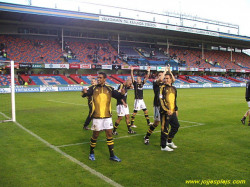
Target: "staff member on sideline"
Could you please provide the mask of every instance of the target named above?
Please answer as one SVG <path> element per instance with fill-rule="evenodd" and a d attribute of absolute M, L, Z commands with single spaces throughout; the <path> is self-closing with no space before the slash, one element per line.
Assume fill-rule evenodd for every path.
<path fill-rule="evenodd" d="M 83 129 L 88 130 L 89 130 L 88 126 L 92 119 L 91 115 L 92 109 L 92 96 L 88 96 L 90 97 L 87 97 L 88 101 L 89 112 L 88 116 L 85 121 L 83 128 Z M 92 86 L 96 85 L 96 80 L 97 79 L 93 78 L 91 80 L 91 86 L 94 87 Z"/>
<path fill-rule="evenodd" d="M 98 75 L 97 80 L 97 85 L 95 86 L 83 89 L 82 93 L 82 97 L 91 96 L 92 96 L 92 103 L 93 107 L 92 108 L 91 117 L 93 117 L 91 129 L 93 132 L 91 139 L 90 150 L 89 159 L 93 161 L 95 160 L 94 150 L 96 146 L 97 139 L 100 133 L 103 129 L 106 133 L 107 143 L 109 150 L 110 156 L 110 160 L 121 162 L 121 159 L 114 155 L 114 141 L 112 136 L 112 132 L 113 126 L 111 115 L 112 117 L 111 108 L 111 97 L 118 99 L 121 99 L 125 93 L 125 92 L 122 88 L 121 93 L 120 93 L 112 87 L 105 84 L 107 76 L 104 72 L 100 72 Z"/>
<path fill-rule="evenodd" d="M 248 126 L 250 126 L 250 81 L 247 81 L 246 86 L 245 98 L 248 105 L 248 109 L 249 108 L 246 112 L 242 119 L 241 120 L 242 124 L 246 125 L 245 124 L 245 121 L 247 116 L 249 116 L 249 119 Z"/>

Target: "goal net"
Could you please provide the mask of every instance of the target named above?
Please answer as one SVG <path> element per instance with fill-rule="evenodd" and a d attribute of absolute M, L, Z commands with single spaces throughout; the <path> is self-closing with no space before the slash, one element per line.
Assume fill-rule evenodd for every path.
<path fill-rule="evenodd" d="M 0 123 L 5 122 L 12 121 L 16 121 L 15 104 L 15 88 L 14 69 L 14 61 L 0 61 Z"/>

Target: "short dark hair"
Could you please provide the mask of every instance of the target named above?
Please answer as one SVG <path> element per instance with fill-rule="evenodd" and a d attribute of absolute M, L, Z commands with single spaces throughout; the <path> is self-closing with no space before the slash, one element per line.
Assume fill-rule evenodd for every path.
<path fill-rule="evenodd" d="M 106 73 L 102 72 L 97 73 L 103 75 L 103 78 L 107 78 L 107 77 Z"/>
<path fill-rule="evenodd" d="M 171 80 L 172 79 L 172 75 L 170 73 L 166 73 L 165 76 L 168 76 L 166 75 L 170 76 Z"/>

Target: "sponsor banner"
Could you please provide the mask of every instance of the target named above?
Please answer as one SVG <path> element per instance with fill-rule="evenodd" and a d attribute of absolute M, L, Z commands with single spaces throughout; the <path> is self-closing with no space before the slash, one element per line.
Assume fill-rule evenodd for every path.
<path fill-rule="evenodd" d="M 19 63 L 19 68 L 32 68 L 32 64 L 30 63 Z"/>
<path fill-rule="evenodd" d="M 91 65 L 89 64 L 80 64 L 80 69 L 91 69 Z"/>
<path fill-rule="evenodd" d="M 15 63 L 14 66 L 15 69 L 18 69 L 19 68 L 19 64 L 17 63 Z M 10 68 L 10 64 L 6 66 L 4 67 L 6 68 Z"/>
<path fill-rule="evenodd" d="M 112 70 L 112 65 L 102 65 L 102 69 L 107 69 Z"/>
<path fill-rule="evenodd" d="M 153 89 L 153 85 L 145 85 L 144 83 L 143 88 L 144 89 Z"/>
<path fill-rule="evenodd" d="M 241 87 L 243 86 L 239 83 L 230 83 L 230 87 Z"/>
<path fill-rule="evenodd" d="M 94 64 L 92 64 L 91 67 L 91 69 L 102 69 L 102 65 Z"/>
<path fill-rule="evenodd" d="M 172 71 L 178 71 L 178 66 L 174 66 L 173 68 L 172 66 Z"/>
<path fill-rule="evenodd" d="M 208 83 L 204 83 L 206 84 L 203 84 L 204 89 L 205 88 L 212 87 L 212 84 Z"/>
<path fill-rule="evenodd" d="M 83 90 L 83 86 L 70 86 L 66 87 L 58 87 L 58 91 L 82 91 Z"/>
<path fill-rule="evenodd" d="M 213 84 L 210 86 L 214 88 L 215 87 L 224 87 L 224 84 L 222 83 L 215 83 L 217 84 Z"/>
<path fill-rule="evenodd" d="M 121 65 L 112 65 L 112 70 L 116 70 L 121 69 Z"/>
<path fill-rule="evenodd" d="M 31 87 L 19 86 L 15 88 L 15 92 L 18 92 L 16 93 L 21 92 L 40 92 L 40 88 L 38 87 Z"/>
<path fill-rule="evenodd" d="M 147 70 L 148 66 L 140 66 L 140 70 Z"/>
<path fill-rule="evenodd" d="M 72 69 L 80 69 L 80 64 L 69 64 L 69 68 Z"/>
<path fill-rule="evenodd" d="M 209 69 L 213 72 L 226 72 L 226 69 L 221 69 L 215 68 L 211 68 Z"/>
<path fill-rule="evenodd" d="M 58 91 L 58 87 L 57 86 L 53 86 L 45 85 L 47 86 L 42 85 L 41 87 L 40 85 L 40 92 L 54 92 Z"/>
<path fill-rule="evenodd" d="M 190 88 L 190 85 L 188 84 L 180 84 L 180 88 Z"/>
<path fill-rule="evenodd" d="M 69 64 L 45 64 L 45 68 L 49 68 L 60 69 L 69 69 Z"/>
<path fill-rule="evenodd" d="M 198 68 L 198 71 L 204 71 L 206 69 L 204 68 Z"/>
<path fill-rule="evenodd" d="M 250 71 L 250 70 L 245 70 L 246 73 L 249 73 Z"/>
<path fill-rule="evenodd" d="M 130 66 L 128 65 L 123 65 L 122 64 L 121 69 L 130 69 Z"/>
<path fill-rule="evenodd" d="M 105 16 L 99 16 L 99 21 L 115 23 L 131 25 L 140 26 L 146 27 L 157 28 L 163 27 L 163 25 L 164 24 L 159 24 L 150 22 L 142 21 L 130 19 L 126 19 L 113 17 Z M 162 26 L 160 26 L 158 25 L 162 25 Z"/>
<path fill-rule="evenodd" d="M 158 66 L 157 67 L 157 71 L 165 71 L 165 65 L 164 67 Z"/>
<path fill-rule="evenodd" d="M 32 68 L 45 68 L 44 65 L 45 64 L 32 64 Z"/>
<path fill-rule="evenodd" d="M 191 71 L 198 71 L 200 69 L 196 68 L 190 68 Z"/>
<path fill-rule="evenodd" d="M 203 84 L 200 84 L 192 83 L 188 86 L 191 88 L 203 88 Z"/>
<path fill-rule="evenodd" d="M 10 93 L 11 92 L 10 88 L 0 88 L 0 93 Z"/>
<path fill-rule="evenodd" d="M 210 71 L 210 68 L 205 68 L 204 71 Z"/>
<path fill-rule="evenodd" d="M 182 27 L 176 26 L 168 26 L 167 29 L 172 30 L 183 32 L 186 32 L 195 34 L 206 35 L 210 36 L 219 37 L 219 33 L 211 31 L 201 30 L 193 28 Z"/>
<path fill-rule="evenodd" d="M 140 68 L 140 66 L 133 66 L 134 70 L 139 70 Z"/>
<path fill-rule="evenodd" d="M 157 70 L 157 67 L 155 66 L 150 66 L 150 70 Z"/>
<path fill-rule="evenodd" d="M 184 67 L 178 67 L 178 70 L 181 71 L 186 71 L 186 68 Z"/>

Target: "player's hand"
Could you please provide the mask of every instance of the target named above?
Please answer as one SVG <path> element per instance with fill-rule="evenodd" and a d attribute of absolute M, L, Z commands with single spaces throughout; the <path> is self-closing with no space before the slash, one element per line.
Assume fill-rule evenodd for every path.
<path fill-rule="evenodd" d="M 87 93 L 88 88 L 84 88 L 82 92 L 85 93 Z"/>
<path fill-rule="evenodd" d="M 133 65 L 132 67 L 131 65 L 131 71 L 135 70 L 134 69 Z"/>
<path fill-rule="evenodd" d="M 127 108 L 127 104 L 125 102 L 124 104 L 125 108 Z"/>
<path fill-rule="evenodd" d="M 167 113 L 168 115 L 172 115 L 174 113 L 170 110 L 168 110 Z"/>
<path fill-rule="evenodd" d="M 126 92 L 125 89 L 121 89 L 121 92 L 119 92 L 123 95 L 125 95 Z"/>
<path fill-rule="evenodd" d="M 176 115 L 178 118 L 178 111 L 176 111 Z"/>

